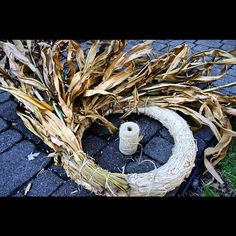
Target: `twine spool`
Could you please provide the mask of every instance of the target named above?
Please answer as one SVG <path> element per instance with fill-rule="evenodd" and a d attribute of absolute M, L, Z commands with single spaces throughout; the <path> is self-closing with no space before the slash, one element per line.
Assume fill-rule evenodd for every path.
<path fill-rule="evenodd" d="M 125 122 L 120 126 L 119 135 L 120 140 L 119 141 L 119 151 L 125 155 L 130 155 L 134 154 L 137 150 L 137 148 L 139 141 L 139 133 L 140 129 L 138 125 L 136 123 L 132 122 Z"/>

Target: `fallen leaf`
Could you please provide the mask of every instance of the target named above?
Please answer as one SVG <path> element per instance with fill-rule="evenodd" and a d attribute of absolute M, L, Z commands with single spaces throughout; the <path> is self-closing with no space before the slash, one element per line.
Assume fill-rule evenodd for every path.
<path fill-rule="evenodd" d="M 36 159 L 34 158 L 37 157 L 40 153 L 41 152 L 36 153 L 32 153 L 32 151 L 27 157 L 29 161 Z"/>
<path fill-rule="evenodd" d="M 29 182 L 25 189 L 24 194 L 25 197 L 31 188 L 32 184 L 33 183 Z"/>

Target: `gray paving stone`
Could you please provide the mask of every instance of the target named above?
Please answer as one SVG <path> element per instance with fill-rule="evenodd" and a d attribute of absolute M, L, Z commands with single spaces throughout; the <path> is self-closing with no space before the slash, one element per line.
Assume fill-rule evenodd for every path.
<path fill-rule="evenodd" d="M 29 183 L 32 183 L 30 181 L 25 183 L 24 182 L 23 186 L 20 187 L 20 189 L 18 189 L 16 193 L 11 195 L 11 196 L 16 197 L 24 197 L 28 194 L 25 195 L 25 191 Z"/>
<path fill-rule="evenodd" d="M 191 120 L 191 117 L 179 111 L 176 111 L 176 113 L 182 117 L 188 124 L 190 126 L 196 126 L 196 124 L 192 118 Z"/>
<path fill-rule="evenodd" d="M 157 41 L 155 42 L 153 42 L 153 50 L 156 52 L 160 52 L 163 48 L 167 47 L 167 44 L 160 43 Z"/>
<path fill-rule="evenodd" d="M 178 191 L 180 187 L 180 186 L 171 191 L 166 194 L 165 197 L 175 197 L 176 196 Z"/>
<path fill-rule="evenodd" d="M 13 121 L 17 119 L 18 117 L 15 110 L 16 110 L 17 103 L 14 102 L 10 100 L 11 101 L 8 101 L 4 103 L 0 104 L 0 117 L 7 119 L 5 120 Z"/>
<path fill-rule="evenodd" d="M 174 140 L 172 136 L 170 134 L 167 128 L 163 127 L 160 131 L 159 133 L 161 137 L 165 139 L 172 144 L 174 144 Z"/>
<path fill-rule="evenodd" d="M 197 157 L 199 157 L 203 155 L 204 151 L 207 146 L 207 144 L 203 141 L 204 140 L 200 138 L 196 135 L 194 135 L 195 141 L 196 139 L 198 149 L 197 153 Z"/>
<path fill-rule="evenodd" d="M 130 49 L 136 45 L 136 44 L 143 43 L 143 40 L 128 40 L 128 44 L 126 46 L 124 50 L 124 51 L 128 52 L 126 51 L 132 50 Z"/>
<path fill-rule="evenodd" d="M 122 172 L 120 171 L 123 166 L 125 166 L 131 156 L 126 156 L 122 154 L 119 150 L 119 141 L 118 139 L 114 139 L 103 149 L 101 154 L 99 158 L 99 166 L 112 172 Z"/>
<path fill-rule="evenodd" d="M 166 39 L 162 40 L 158 39 L 154 41 L 157 43 L 159 43 L 166 44 L 171 41 L 173 40 L 168 39 Z"/>
<path fill-rule="evenodd" d="M 193 43 L 197 40 L 195 39 L 169 39 L 165 40 L 157 40 L 162 43 L 167 43 L 168 42 L 169 43 L 173 41 L 179 41 L 183 42 L 181 41 L 186 42 Z"/>
<path fill-rule="evenodd" d="M 231 68 L 231 70 L 230 68 L 227 72 L 227 74 L 233 76 L 236 80 L 236 70 Z"/>
<path fill-rule="evenodd" d="M 223 44 L 219 41 L 221 40 L 198 40 L 194 43 L 201 45 L 213 48 L 221 48 L 219 47 Z"/>
<path fill-rule="evenodd" d="M 111 115 L 107 117 L 109 121 L 110 121 L 118 128 L 119 128 L 121 124 L 127 121 L 131 121 L 135 122 L 139 125 L 140 129 L 140 134 L 144 135 L 144 137 L 141 142 L 142 145 L 144 143 L 151 139 L 156 132 L 162 127 L 161 123 L 153 119 L 147 117 L 143 115 L 131 114 L 131 115 L 123 119 L 118 118 L 122 115 Z M 106 139 L 107 140 L 116 138 L 118 134 L 118 132 L 114 135 L 112 136 L 106 128 L 100 125 L 95 123 L 96 124 L 93 124 L 89 130 L 90 131 L 94 133 L 95 135 Z"/>
<path fill-rule="evenodd" d="M 44 196 L 44 197 L 48 196 L 54 192 L 59 186 L 63 184 L 64 181 L 52 172 L 46 170 L 41 174 L 33 181 L 31 189 L 28 194 L 27 196 L 33 197 L 40 196 Z"/>
<path fill-rule="evenodd" d="M 195 86 L 203 90 L 209 87 L 209 83 L 200 83 Z"/>
<path fill-rule="evenodd" d="M 200 182 L 199 177 L 198 177 L 194 178 L 194 180 L 192 181 L 191 188 L 194 190 L 192 191 L 196 191 L 198 188 L 200 184 Z"/>
<path fill-rule="evenodd" d="M 110 132 L 109 131 L 106 127 L 95 122 L 90 128 L 89 131 L 90 129 L 92 133 L 99 137 L 107 138 L 107 137 L 111 136 Z M 106 117 L 109 121 L 113 123 L 118 129 L 120 125 L 124 122 L 126 121 L 124 120 L 126 119 L 122 120 L 119 118 L 121 115 L 116 114 L 114 115 L 110 115 Z"/>
<path fill-rule="evenodd" d="M 144 143 L 151 139 L 156 132 L 162 127 L 161 123 L 153 119 L 147 117 L 143 115 L 131 114 L 131 115 L 123 119 L 118 118 L 122 115 L 111 115 L 107 117 L 109 121 L 111 121 L 119 130 L 120 125 L 125 122 L 127 121 L 131 121 L 135 122 L 139 125 L 140 129 L 140 134 L 144 135 L 144 137 L 141 142 L 142 145 Z M 99 125 L 95 123 L 96 124 L 93 124 L 89 130 L 90 131 L 92 132 L 97 136 L 107 139 L 113 139 L 117 136 L 118 132 L 114 135 L 111 138 L 111 135 L 108 130 L 103 126 Z"/>
<path fill-rule="evenodd" d="M 228 44 L 234 46 L 236 46 L 236 40 L 223 40 L 222 43 L 224 44 Z"/>
<path fill-rule="evenodd" d="M 68 180 L 69 178 L 66 173 L 66 172 L 63 167 L 59 166 L 57 166 L 53 164 L 50 168 L 49 166 L 49 170 L 53 172 L 57 175 L 64 180 Z"/>
<path fill-rule="evenodd" d="M 226 50 L 226 51 L 234 49 L 236 46 L 235 44 L 235 46 L 228 44 L 223 44 L 221 47 L 222 50 Z"/>
<path fill-rule="evenodd" d="M 230 120 L 232 127 L 232 128 L 235 132 L 236 128 L 236 117 L 234 116 L 235 117 L 231 117 Z"/>
<path fill-rule="evenodd" d="M 46 166 L 52 161 L 47 157 L 45 153 L 41 153 L 35 160 L 29 161 L 27 157 L 29 154 L 35 150 L 35 146 L 31 142 L 27 141 L 22 141 L 17 144 L 9 150 L 5 152 L 0 155 L 0 196 L 8 196 L 14 191 L 35 176 L 40 170 Z"/>
<path fill-rule="evenodd" d="M 213 67 L 211 71 L 211 75 L 219 75 L 221 72 L 222 71 L 222 67 L 217 66 L 213 66 Z"/>
<path fill-rule="evenodd" d="M 224 77 L 219 80 L 215 81 L 211 83 L 210 87 L 220 86 L 226 84 L 235 82 L 236 78 L 234 77 L 236 76 L 226 75 Z M 236 93 L 236 88 L 235 86 L 233 87 L 224 88 L 217 90 L 217 91 L 224 94 L 229 95 L 235 95 Z"/>
<path fill-rule="evenodd" d="M 26 138 L 33 142 L 33 143 L 38 144 L 41 140 L 40 138 L 35 135 L 29 130 L 26 127 L 21 119 L 22 118 L 18 118 L 13 124 L 14 124 L 14 128 L 22 132 Z"/>
<path fill-rule="evenodd" d="M 22 136 L 20 133 L 14 130 L 7 130 L 1 133 L 0 134 L 0 153 L 4 152 L 7 149 L 13 146 L 13 145 L 21 140 Z"/>
<path fill-rule="evenodd" d="M 198 45 L 192 48 L 192 49 L 194 53 L 198 53 L 198 52 L 207 50 L 210 48 L 208 46 Z"/>
<path fill-rule="evenodd" d="M 1 103 L 5 102 L 9 100 L 11 96 L 11 94 L 7 92 L 4 92 L 0 94 L 0 103 Z"/>
<path fill-rule="evenodd" d="M 8 126 L 7 122 L 5 121 L 1 118 L 0 119 L 0 132 L 1 132 L 7 128 Z"/>
<path fill-rule="evenodd" d="M 213 139 L 214 135 L 210 128 L 207 126 L 203 126 L 201 129 L 194 133 L 194 137 L 198 137 L 205 141 L 208 145 L 209 143 L 212 139 Z"/>
<path fill-rule="evenodd" d="M 197 45 L 193 44 L 195 43 L 185 42 L 185 44 L 187 44 L 190 48 L 191 49 Z M 191 52 L 191 51 L 190 49 L 190 54 Z"/>
<path fill-rule="evenodd" d="M 96 196 L 95 194 L 83 188 L 82 186 L 78 187 L 76 183 L 70 180 L 69 180 L 57 189 L 51 196 L 54 197 L 87 197 Z"/>
<path fill-rule="evenodd" d="M 169 44 L 168 46 L 160 50 L 161 53 L 164 54 L 168 52 L 171 48 L 171 46 Z"/>
<path fill-rule="evenodd" d="M 143 155 L 140 160 L 140 163 L 139 161 L 139 157 L 137 156 L 134 161 L 130 161 L 126 166 L 125 168 L 125 172 L 126 174 L 137 173 L 143 173 L 148 172 L 154 169 L 159 167 L 161 165 L 148 157 L 144 155 Z"/>
<path fill-rule="evenodd" d="M 192 44 L 196 42 L 198 40 L 184 40 L 186 44 L 187 43 L 192 43 Z"/>
<path fill-rule="evenodd" d="M 145 146 L 144 151 L 144 153 L 160 163 L 161 164 L 165 164 L 168 160 L 171 155 L 172 151 L 173 144 L 172 144 L 165 139 L 164 139 L 160 137 L 155 137 Z"/>
<path fill-rule="evenodd" d="M 140 135 L 144 135 L 144 136 L 140 143 L 143 144 L 144 144 L 150 140 L 155 134 L 155 133 L 163 127 L 161 123 L 156 120 L 153 119 L 142 115 L 140 115 L 140 118 L 135 122 L 139 125 L 140 129 Z"/>
<path fill-rule="evenodd" d="M 86 153 L 91 156 L 95 155 L 98 151 L 102 149 L 106 144 L 106 142 L 102 139 L 94 135 L 90 135 L 86 137 L 82 140 L 82 145 L 85 153 Z"/>
<path fill-rule="evenodd" d="M 171 40 L 169 43 L 170 45 L 175 47 L 176 46 L 183 44 L 185 41 L 186 40 Z"/>
<path fill-rule="evenodd" d="M 26 157 L 29 153 L 25 155 L 24 161 L 12 161 L 12 169 L 10 169 L 9 161 L 6 156 L 15 156 L 19 159 L 17 155 L 21 155 L 19 153 L 24 152 L 24 148 L 27 148 L 28 144 L 25 146 L 18 147 L 17 152 L 13 153 L 9 153 L 14 147 L 4 153 L 0 154 L 0 178 L 4 180 L 2 184 L 0 180 L 0 195 L 5 196 L 10 194 L 14 189 L 19 188 L 23 184 L 27 182 L 33 176 L 32 172 L 36 174 L 38 173 L 34 171 L 34 166 L 32 171 L 32 165 L 38 163 L 38 172 L 42 167 L 42 162 L 39 157 L 32 161 L 28 161 Z M 38 181 L 38 190 L 35 190 L 35 196 L 48 196 L 52 193 L 52 196 L 70 196 L 72 192 L 76 190 L 76 185 L 73 181 L 68 181 L 63 184 L 62 180 L 54 174 L 55 173 L 64 179 L 63 174 L 63 168 L 54 166 L 56 167 L 51 169 L 53 172 L 49 171 L 45 171 L 43 174 L 37 177 L 33 184 L 35 187 L 35 181 Z M 127 157 L 123 155 L 119 152 L 118 145 L 119 141 L 113 140 L 109 145 L 105 147 L 100 158 L 100 165 L 104 168 L 106 168 L 114 172 L 119 172 L 120 168 L 124 166 L 127 162 Z M 230 44 L 235 44 L 236 40 L 232 40 L 233 42 L 228 43 L 229 40 L 223 40 L 222 42 L 227 44 L 221 44 L 220 40 L 209 40 L 212 42 L 203 42 L 208 40 L 199 40 L 195 43 L 199 44 L 194 48 L 194 51 L 200 51 L 208 49 L 209 47 L 218 48 L 220 44 L 222 49 L 229 47 Z M 8 101 L 0 104 L 0 115 L 8 120 L 14 121 L 18 117 L 15 113 L 15 108 L 17 104 L 12 101 Z M 159 129 L 160 135 L 163 139 L 165 141 L 170 145 L 173 144 L 173 138 L 166 131 L 162 126 L 155 131 L 156 132 L 152 131 L 154 125 L 148 122 L 149 126 L 145 132 L 144 141 L 148 142 Z M 199 132 L 194 135 L 197 140 L 199 150 L 197 155 L 199 156 L 204 149 L 206 144 L 202 139 L 203 138 L 207 143 L 214 136 L 211 131 L 207 133 L 205 129 L 204 131 Z M 145 162 L 137 166 L 137 158 L 136 161 L 128 163 L 126 167 L 130 168 L 131 172 L 140 173 L 145 172 L 150 170 L 154 166 L 149 162 Z M 166 45 L 167 41 L 172 46 L 179 45 L 174 42 L 179 40 L 158 40 L 159 43 L 155 42 L 156 48 L 162 52 L 167 52 L 168 48 Z M 153 146 L 153 148 L 149 148 L 150 153 L 154 156 L 161 153 L 165 153 L 165 151 L 156 151 L 157 142 L 152 141 L 156 139 L 161 139 L 158 137 L 154 137 L 145 147 L 145 151 L 147 146 Z M 109 131 L 104 127 L 96 125 L 103 128 L 100 130 L 93 126 L 92 132 L 100 137 L 106 137 L 110 136 Z M 100 150 L 97 144 L 99 141 L 95 141 L 94 138 L 87 138 L 91 140 L 92 149 L 88 147 L 88 152 L 91 150 L 96 153 L 96 149 Z M 134 46 L 137 42 L 141 42 L 143 40 L 130 40 L 128 47 Z M 195 40 L 182 40 L 193 46 Z M 47 159 L 47 164 L 43 164 L 43 166 L 47 165 L 51 162 L 50 158 L 46 158 L 46 153 L 43 157 Z M 76 192 L 71 196 L 80 196 L 84 194 L 80 192 Z M 14 175 L 7 172 L 15 171 L 15 169 L 18 169 L 18 173 L 17 170 Z M 144 121 L 137 119 L 137 122 L 144 123 L 143 126 L 146 126 Z M 86 191 L 90 194 L 90 192 L 86 190 L 82 188 L 81 192 L 85 191 L 84 195 L 86 196 Z M 228 72 L 229 75 L 234 75 L 234 70 L 229 70 L 233 72 Z M 84 43 L 85 47 L 89 48 L 91 46 L 87 43 Z M 25 168 L 26 164 L 23 164 L 25 160 L 30 165 Z M 0 120 L 0 133 L 2 129 L 6 129 L 1 127 L 1 117 Z M 1 190 L 5 188 L 5 184 L 9 190 Z M 168 145 L 158 145 L 162 148 Z M 25 175 L 22 173 L 24 169 L 27 173 Z M 93 135 L 101 141 L 105 142 L 105 141 Z M 23 167 L 15 168 L 18 165 L 24 166 Z M 119 120 L 119 124 L 125 121 Z M 2 165 L 2 158 L 5 161 Z M 43 175 L 46 175 L 46 177 L 39 177 Z M 1 103 L 1 97 L 2 93 L 0 96 L 0 103 Z M 4 125 L 5 120 L 2 120 Z M 14 177 L 18 175 L 21 177 Z M 117 135 L 113 136 L 117 138 Z M 144 158 L 148 158 L 146 155 Z M 41 187 L 43 186 L 49 186 L 47 187 Z M 26 130 L 31 134 L 30 131 Z M 144 119 L 148 120 L 146 117 Z M 4 168 L 4 163 L 6 167 Z M 55 183 L 53 185 L 54 179 Z M 59 186 L 57 184 L 60 182 Z M 25 141 L 23 142 L 30 143 Z M 169 149 L 171 150 L 172 146 Z M 103 133 L 103 131 L 107 131 Z M 113 169 L 113 165 L 115 166 Z M 38 178 L 42 178 L 41 180 Z M 33 190 L 33 186 L 31 190 Z M 169 193 L 168 195 L 173 193 Z M 34 141 L 33 139 L 30 140 Z"/>
<path fill-rule="evenodd" d="M 39 144 L 37 144 L 39 148 L 43 151 L 47 153 L 50 153 L 52 150 L 49 146 L 44 143 L 43 144 L 43 140 L 42 142 L 41 140 Z"/>
<path fill-rule="evenodd" d="M 196 45 L 189 41 L 183 40 L 174 40 L 170 42 L 169 41 L 170 48 L 175 48 L 175 47 L 183 44 L 187 44 L 190 48 L 197 46 Z"/>
<path fill-rule="evenodd" d="M 91 42 L 90 42 L 86 40 L 86 41 L 80 44 L 81 47 L 87 54 L 91 46 Z"/>

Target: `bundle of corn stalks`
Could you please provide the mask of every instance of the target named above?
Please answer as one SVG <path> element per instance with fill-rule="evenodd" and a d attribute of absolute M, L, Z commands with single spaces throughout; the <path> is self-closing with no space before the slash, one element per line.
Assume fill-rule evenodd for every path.
<path fill-rule="evenodd" d="M 236 116 L 236 97 L 222 94 L 216 91 L 223 87 L 235 86 L 236 82 L 222 86 L 205 89 L 196 86 L 200 83 L 208 83 L 220 79 L 226 74 L 228 65 L 236 64 L 235 53 L 221 50 L 207 50 L 189 56 L 190 50 L 189 46 L 184 44 L 172 49 L 166 54 L 160 55 L 152 52 L 151 41 L 146 41 L 135 46 L 128 52 L 123 51 L 128 42 L 124 40 L 117 40 L 91 41 L 91 47 L 87 54 L 76 40 L 61 40 L 49 43 L 36 40 L 13 40 L 13 42 L 0 42 L 0 46 L 6 55 L 0 62 L 0 89 L 10 92 L 20 101 L 17 112 L 28 129 L 43 140 L 50 147 L 54 150 L 53 156 L 56 164 L 63 166 L 69 176 L 79 184 L 99 195 L 142 195 L 142 191 L 132 191 L 131 181 L 128 175 L 120 173 L 111 173 L 97 166 L 91 157 L 83 152 L 81 141 L 84 132 L 93 122 L 98 121 L 113 133 L 117 131 L 117 127 L 107 120 L 106 115 L 113 113 L 123 113 L 122 117 L 128 116 L 133 112 L 140 112 L 147 107 L 154 107 L 158 109 L 165 109 L 171 112 L 178 111 L 188 116 L 193 120 L 195 125 L 190 127 L 193 132 L 203 125 L 209 126 L 218 141 L 215 147 L 209 147 L 204 151 L 205 158 L 204 162 L 207 169 L 218 181 L 223 182 L 213 167 L 226 155 L 232 137 L 236 135 L 232 128 L 228 116 Z M 163 196 L 171 187 L 159 186 L 159 191 L 154 191 L 151 195 Z M 215 65 L 221 66 L 223 70 L 217 75 L 212 75 L 212 70 Z M 196 155 L 195 145 L 191 155 Z"/>

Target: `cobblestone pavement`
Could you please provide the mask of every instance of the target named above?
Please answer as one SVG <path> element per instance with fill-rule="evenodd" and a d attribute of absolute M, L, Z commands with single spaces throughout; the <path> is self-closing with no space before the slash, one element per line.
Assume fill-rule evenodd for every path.
<path fill-rule="evenodd" d="M 55 166 L 52 160 L 48 157 L 49 149 L 42 141 L 25 128 L 22 121 L 17 115 L 15 111 L 17 103 L 13 96 L 5 92 L 0 91 L 0 196 L 24 196 L 26 189 L 30 188 L 26 196 L 51 196 L 55 197 L 62 196 L 95 196 L 93 194 L 72 182 L 67 176 L 62 167 Z M 143 154 L 140 159 L 140 150 L 135 156 L 126 157 L 119 152 L 118 147 L 118 134 L 111 136 L 107 129 L 95 123 L 85 134 L 83 140 L 83 146 L 85 151 L 99 161 L 100 166 L 111 171 L 121 172 L 123 167 L 126 173 L 140 173 L 149 171 L 167 162 L 170 155 L 173 144 L 173 140 L 167 130 L 158 122 L 152 119 L 142 116 L 132 115 L 125 120 L 120 120 L 117 115 L 111 115 L 108 119 L 118 126 L 127 120 L 137 122 L 144 137 L 141 143 L 143 147 Z M 193 53 L 211 48 L 218 48 L 228 50 L 236 47 L 236 40 L 158 40 L 153 43 L 154 51 L 161 53 L 167 52 L 170 48 L 183 43 L 190 45 Z M 214 136 L 206 127 L 194 134 L 198 145 L 198 158 L 202 154 L 204 149 L 208 146 Z M 232 66 L 225 77 L 221 81 L 214 82 L 209 86 L 217 86 L 235 80 L 236 76 L 236 66 Z M 225 88 L 220 91 L 226 94 L 236 94 L 236 88 Z M 28 154 L 37 152 L 41 153 L 34 159 L 29 161 Z M 140 40 L 130 40 L 127 48 L 130 48 Z M 177 189 L 168 194 L 168 196 L 175 196 Z M 82 46 L 87 47 L 86 41 Z"/>

